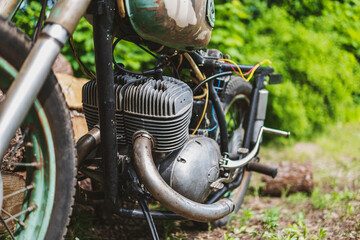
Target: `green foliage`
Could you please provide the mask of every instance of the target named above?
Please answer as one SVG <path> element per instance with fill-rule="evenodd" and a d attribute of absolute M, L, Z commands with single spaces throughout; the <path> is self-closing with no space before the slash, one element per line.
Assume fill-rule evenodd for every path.
<path fill-rule="evenodd" d="M 92 34 L 93 34 L 92 27 L 85 18 L 82 18 L 75 31 L 73 35 L 76 50 L 80 59 L 86 66 L 86 67 L 95 72 L 95 67 L 94 46 Z M 116 61 L 123 64 L 128 68 L 132 70 L 139 70 L 149 68 L 147 65 L 153 58 L 138 47 L 134 44 L 129 42 L 124 41 L 120 41 L 117 45 L 115 49 L 114 54 Z M 76 76 L 82 76 L 82 73 L 71 49 L 69 44 L 66 44 L 62 52 L 67 58 L 70 62 L 74 70 Z"/>
<path fill-rule="evenodd" d="M 325 193 L 325 194 L 318 189 L 314 190 L 311 196 L 311 200 L 312 204 L 315 209 L 320 209 L 320 210 L 337 208 L 341 204 L 347 203 L 352 200 L 356 200 L 358 197 L 358 193 L 349 190 L 349 189 L 346 188 L 342 191 L 336 191 L 336 190 L 331 193 Z M 345 204 L 345 210 L 344 212 L 349 214 L 350 215 L 353 213 L 352 208 L 352 206 L 348 204 Z"/>
<path fill-rule="evenodd" d="M 35 1 L 30 1 L 26 6 L 19 9 L 13 20 L 14 24 L 27 34 L 28 36 L 32 38 L 34 33 L 38 18 L 39 18 L 40 13 L 41 9 L 41 5 L 40 3 Z"/>
<path fill-rule="evenodd" d="M 217 5 L 217 20 L 210 46 L 230 54 L 238 63 L 249 64 L 257 62 L 267 58 L 271 59 L 276 70 L 284 75 L 284 84 L 269 87 L 270 93 L 268 115 L 266 124 L 273 127 L 290 130 L 299 139 L 311 136 L 315 131 L 320 131 L 331 122 L 346 121 L 358 119 L 360 115 L 359 96 L 359 88 L 360 70 L 359 59 L 360 33 L 355 29 L 360 29 L 359 12 L 360 1 L 345 1 L 341 2 L 320 0 L 314 1 L 260 1 L 233 0 Z"/>
<path fill-rule="evenodd" d="M 267 58 L 271 59 L 274 67 L 278 73 L 282 73 L 284 77 L 284 84 L 268 87 L 270 93 L 266 125 L 277 128 L 290 130 L 297 140 L 310 137 L 315 133 L 323 130 L 329 123 L 344 122 L 360 118 L 360 64 L 360 0 L 329 1 L 325 0 L 306 0 L 302 1 L 282 0 L 216 0 L 216 22 L 209 48 L 216 48 L 230 55 L 234 61 L 244 64 L 252 64 Z M 154 59 L 134 44 L 122 41 L 115 48 L 115 59 L 129 68 L 138 71 L 153 67 Z M 73 36 L 76 48 L 81 61 L 91 70 L 95 72 L 94 65 L 95 60 L 93 49 L 92 26 L 83 18 L 79 24 Z M 21 8 L 14 21 L 22 29 L 31 37 L 41 8 L 40 2 L 27 0 L 27 7 Z M 70 48 L 67 44 L 62 51 L 72 65 L 77 77 L 83 76 Z"/>
<path fill-rule="evenodd" d="M 273 232 L 279 226 L 278 222 L 279 218 L 279 208 L 275 208 L 271 209 L 265 209 L 264 212 L 264 217 L 262 221 L 262 223 L 264 227 L 264 229 L 270 232 Z"/>

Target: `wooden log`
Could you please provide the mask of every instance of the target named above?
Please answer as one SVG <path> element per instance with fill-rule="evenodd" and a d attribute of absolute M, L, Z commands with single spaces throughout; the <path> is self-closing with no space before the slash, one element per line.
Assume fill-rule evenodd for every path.
<path fill-rule="evenodd" d="M 59 83 L 65 96 L 66 101 L 70 109 L 75 109 L 81 111 L 82 111 L 82 88 L 84 84 L 89 81 L 86 79 L 79 79 L 67 74 L 60 73 L 56 73 L 55 75 L 58 80 Z"/>
<path fill-rule="evenodd" d="M 272 179 L 271 177 L 263 175 L 261 179 L 265 184 L 263 191 L 264 194 L 274 196 L 280 196 L 284 192 L 288 194 L 298 192 L 311 193 L 314 188 L 312 166 L 310 162 L 301 163 L 285 162 L 281 162 L 279 163 L 267 164 L 278 168 L 278 173 L 275 179 Z"/>
<path fill-rule="evenodd" d="M 73 126 L 75 142 L 82 136 L 86 134 L 88 131 L 88 130 L 85 117 L 84 114 L 77 112 L 79 111 L 73 110 L 71 112 L 71 119 Z"/>
<path fill-rule="evenodd" d="M 56 59 L 52 67 L 52 69 L 54 73 L 61 73 L 71 75 L 73 75 L 73 71 L 71 65 L 67 59 L 61 54 L 59 54 Z"/>
<path fill-rule="evenodd" d="M 26 185 L 24 176 L 22 175 L 26 175 L 26 171 L 21 174 L 14 173 L 4 171 L 6 172 L 2 172 L 3 190 L 3 195 L 6 196 L 19 190 L 24 189 Z M 22 209 L 22 204 L 24 200 L 25 192 L 22 192 L 15 195 L 4 200 L 3 203 L 2 209 L 6 210 L 1 212 L 1 216 L 5 219 L 9 217 L 5 212 L 9 213 L 13 215 L 21 211 Z M 12 219 L 8 224 L 11 230 L 14 231 L 16 226 L 16 222 Z M 5 229 L 1 223 L 0 226 L 0 231 L 4 231 Z"/>

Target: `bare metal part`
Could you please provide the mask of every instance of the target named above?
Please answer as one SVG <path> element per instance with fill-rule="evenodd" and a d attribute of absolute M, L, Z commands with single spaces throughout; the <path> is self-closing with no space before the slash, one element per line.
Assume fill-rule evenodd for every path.
<path fill-rule="evenodd" d="M 264 122 L 266 115 L 266 111 L 268 99 L 268 91 L 265 89 L 261 89 L 259 92 L 258 102 L 257 107 L 256 119 L 254 125 L 253 135 L 252 138 L 252 142 L 256 142 L 257 137 L 261 127 L 264 126 Z"/>
<path fill-rule="evenodd" d="M 76 144 L 76 147 L 78 155 L 78 166 L 81 166 L 84 160 L 95 147 L 99 144 L 101 140 L 100 135 L 100 130 L 98 125 L 95 125 L 93 129 L 92 129 L 86 134 L 79 139 Z"/>
<path fill-rule="evenodd" d="M 179 80 L 169 77 L 164 76 L 162 80 L 157 80 L 150 78 L 140 80 L 134 77 L 126 76 L 121 76 L 125 83 L 124 85 L 116 84 L 114 91 L 116 103 L 116 120 L 117 128 L 116 132 L 118 144 L 131 144 L 133 133 L 140 129 L 144 129 L 153 135 L 155 142 L 154 151 L 159 152 L 169 152 L 181 148 L 188 139 L 189 132 L 188 128 L 190 121 L 192 110 L 192 92 L 188 85 Z M 82 89 L 83 107 L 89 130 L 99 122 L 99 110 L 98 89 L 95 79 L 85 84 Z"/>
<path fill-rule="evenodd" d="M 264 127 L 263 131 L 266 133 L 273 134 L 273 135 L 277 135 L 281 136 L 288 137 L 290 136 L 290 132 L 288 132 L 280 130 L 270 128 Z"/>
<path fill-rule="evenodd" d="M 85 13 L 85 12 L 91 1 L 92 0 L 75 0 L 77 1 L 69 0 L 60 0 L 62 1 L 57 1 L 51 12 L 49 17 L 46 21 L 46 23 L 54 23 L 59 24 L 64 28 L 65 28 L 70 35 L 73 33 L 77 25 L 81 18 Z"/>
<path fill-rule="evenodd" d="M 184 53 L 184 55 L 188 61 L 195 72 L 195 74 L 197 78 L 199 81 L 200 82 L 204 80 L 205 78 L 202 74 L 195 62 L 192 58 L 188 53 Z"/>
<path fill-rule="evenodd" d="M 1 0 L 0 3 L 0 15 L 1 15 L 6 18 L 8 18 L 14 11 L 17 8 L 18 4 L 22 1 L 18 0 Z"/>
<path fill-rule="evenodd" d="M 43 34 L 35 44 L 20 70 L 18 75 L 7 92 L 5 100 L 0 104 L 0 157 L 4 155 L 9 143 L 15 132 L 22 122 L 46 79 L 55 60 L 61 49 L 62 45 L 59 40 L 53 38 Z M 48 29 L 52 27 L 53 26 L 49 26 Z"/>
<path fill-rule="evenodd" d="M 238 168 L 244 166 L 252 160 L 257 154 L 258 153 L 262 137 L 263 132 L 289 137 L 290 136 L 290 132 L 283 131 L 265 127 L 261 127 L 261 128 L 258 135 L 256 143 L 252 151 L 245 157 L 237 160 L 225 159 L 222 160 L 220 166 L 226 168 Z"/>
<path fill-rule="evenodd" d="M 181 195 L 168 186 L 164 180 L 161 177 L 154 163 L 152 155 L 152 140 L 142 134 L 136 133 L 134 135 L 134 160 L 135 166 L 138 176 L 147 189 L 153 196 L 156 199 L 167 208 L 176 213 L 186 218 L 201 222 L 213 221 L 221 218 L 231 213 L 234 209 L 234 205 L 232 201 L 228 199 L 224 199 L 212 204 L 202 204 L 192 201 Z"/>
<path fill-rule="evenodd" d="M 125 18 L 126 16 L 125 7 L 124 0 L 117 0 L 117 5 L 119 10 L 119 14 L 121 18 Z"/>
<path fill-rule="evenodd" d="M 237 151 L 238 154 L 247 154 L 249 151 L 249 149 L 247 148 L 239 148 Z"/>
<path fill-rule="evenodd" d="M 52 38 L 56 39 L 61 45 L 64 45 L 66 42 L 68 38 L 67 30 L 60 25 L 58 24 L 53 24 L 49 25 L 46 25 L 43 30 L 41 34 L 45 34 Z"/>
<path fill-rule="evenodd" d="M 196 202 L 203 203 L 211 193 L 211 184 L 215 182 L 219 176 L 220 170 L 218 164 L 221 157 L 219 146 L 216 141 L 210 138 L 202 136 L 191 136 L 180 151 L 172 155 L 160 163 L 159 172 L 163 179 L 167 182 L 170 187 L 180 194 Z"/>

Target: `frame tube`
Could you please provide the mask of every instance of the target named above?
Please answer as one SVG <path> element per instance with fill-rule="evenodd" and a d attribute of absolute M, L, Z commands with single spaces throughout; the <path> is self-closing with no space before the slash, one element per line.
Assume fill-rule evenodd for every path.
<path fill-rule="evenodd" d="M 93 28 L 94 43 L 95 49 L 96 77 L 98 95 L 101 144 L 104 168 L 104 187 L 105 201 L 104 206 L 106 211 L 110 213 L 117 209 L 118 201 L 118 176 L 117 153 L 116 128 L 115 107 L 114 80 L 112 58 L 113 57 L 111 32 L 115 10 L 115 1 L 106 0 L 102 2 L 104 12 L 94 15 Z"/>

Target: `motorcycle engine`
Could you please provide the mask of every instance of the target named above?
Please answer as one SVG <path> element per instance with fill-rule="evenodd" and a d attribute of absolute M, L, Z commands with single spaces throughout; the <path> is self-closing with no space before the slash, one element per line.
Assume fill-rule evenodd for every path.
<path fill-rule="evenodd" d="M 204 136 L 189 137 L 189 126 L 192 114 L 193 102 L 193 94 L 189 86 L 180 80 L 171 77 L 163 76 L 160 80 L 139 75 L 122 74 L 116 77 L 114 91 L 116 102 L 117 142 L 120 149 L 132 145 L 132 135 L 139 130 L 146 130 L 154 137 L 154 159 L 159 165 L 159 171 L 163 178 L 174 190 L 195 201 L 203 202 L 211 192 L 209 185 L 219 177 L 218 161 L 220 157 L 220 152 L 217 143 L 213 140 Z M 98 123 L 98 103 L 96 81 L 92 80 L 85 84 L 82 90 L 83 107 L 89 131 Z"/>

